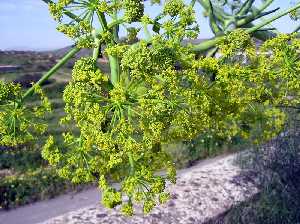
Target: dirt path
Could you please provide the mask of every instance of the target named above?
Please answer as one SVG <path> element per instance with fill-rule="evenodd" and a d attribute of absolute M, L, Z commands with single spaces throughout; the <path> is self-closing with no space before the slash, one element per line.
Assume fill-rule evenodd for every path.
<path fill-rule="evenodd" d="M 155 209 L 149 217 L 153 216 L 157 218 L 162 217 L 166 211 L 169 214 L 163 218 L 167 218 L 174 223 L 194 223 L 187 220 L 196 220 L 197 215 L 199 218 L 199 210 L 203 215 L 204 211 L 207 217 L 210 213 L 204 210 L 210 209 L 215 214 L 222 211 L 235 202 L 243 199 L 243 194 L 247 191 L 247 195 L 251 195 L 256 191 L 253 184 L 243 185 L 240 187 L 234 185 L 230 185 L 230 179 L 239 174 L 239 168 L 232 165 L 232 161 L 236 155 L 220 156 L 202 161 L 189 168 L 181 170 L 178 174 L 178 183 L 174 186 L 170 186 L 171 193 L 173 197 L 167 204 Z M 99 204 L 100 200 L 100 192 L 95 188 L 75 194 L 68 194 L 46 201 L 39 202 L 13 210 L 0 212 L 0 224 L 34 224 L 44 222 L 48 224 L 90 223 L 108 223 L 107 220 L 111 223 L 131 223 L 127 219 L 116 218 L 120 216 L 117 210 L 108 211 Z M 143 215 L 139 214 L 136 219 L 137 221 L 132 223 L 151 223 L 143 219 Z M 195 206 L 195 202 L 198 206 L 197 213 L 192 209 L 193 215 L 186 213 L 190 206 Z M 178 216 L 185 217 L 183 222 L 177 220 Z M 168 223 L 166 220 L 161 223 Z M 153 223 L 160 223 L 159 221 Z"/>
<path fill-rule="evenodd" d="M 38 223 L 59 215 L 91 205 L 92 204 L 98 203 L 100 199 L 100 195 L 98 190 L 94 188 L 95 189 L 91 189 L 75 194 L 69 194 L 58 197 L 50 200 L 38 202 L 36 203 L 8 211 L 0 211 L 0 224 L 33 224 Z"/>

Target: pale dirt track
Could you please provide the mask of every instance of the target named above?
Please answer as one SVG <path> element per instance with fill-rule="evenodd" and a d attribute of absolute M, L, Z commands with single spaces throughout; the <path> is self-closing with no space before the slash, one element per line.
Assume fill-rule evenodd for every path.
<path fill-rule="evenodd" d="M 227 210 L 233 205 L 250 197 L 257 192 L 255 180 L 249 180 L 249 178 L 240 178 L 241 169 L 232 162 L 236 155 L 227 155 L 201 161 L 190 168 L 184 169 L 178 172 L 178 180 L 175 186 L 169 186 L 172 198 L 167 204 L 157 207 L 150 215 L 145 216 L 138 210 L 137 215 L 132 218 L 126 218 L 120 215 L 118 210 L 107 210 L 100 205 L 100 192 L 95 188 L 91 189 L 75 194 L 69 194 L 61 196 L 51 200 L 39 202 L 13 210 L 0 212 L 0 224 L 34 224 L 38 223 L 49 224 L 98 224 L 110 223 L 114 224 L 131 223 L 182 223 L 186 224 L 191 223 L 201 223 L 206 220 Z"/>

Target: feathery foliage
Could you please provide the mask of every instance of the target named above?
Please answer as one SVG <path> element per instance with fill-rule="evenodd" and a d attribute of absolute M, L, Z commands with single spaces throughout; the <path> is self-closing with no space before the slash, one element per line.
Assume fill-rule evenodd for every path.
<path fill-rule="evenodd" d="M 52 165 L 56 167 L 60 176 L 71 180 L 75 183 L 84 183 L 98 181 L 99 187 L 103 192 L 102 201 L 105 206 L 112 208 L 121 205 L 122 212 L 131 216 L 134 212 L 133 207 L 134 203 L 142 203 L 144 212 L 149 213 L 156 204 L 163 203 L 170 197 L 166 188 L 167 182 L 175 183 L 177 174 L 171 157 L 162 149 L 162 145 L 178 140 L 191 140 L 204 133 L 208 133 L 227 139 L 237 136 L 249 138 L 258 143 L 276 136 L 284 125 L 286 115 L 280 106 L 293 106 L 299 104 L 300 83 L 299 74 L 299 41 L 295 35 L 282 35 L 266 41 L 258 50 L 249 35 L 267 23 L 245 27 L 245 25 L 262 16 L 263 10 L 255 16 L 251 13 L 252 1 L 240 1 L 240 7 L 224 2 L 225 6 L 230 6 L 235 14 L 234 18 L 210 1 L 198 1 L 203 5 L 207 6 L 212 28 L 216 34 L 215 38 L 197 46 L 190 44 L 183 45 L 182 40 L 197 38 L 199 31 L 194 8 L 195 0 L 188 4 L 181 0 L 168 0 L 164 2 L 162 12 L 153 19 L 145 13 L 143 1 L 135 0 L 114 1 L 92 0 L 59 0 L 55 2 L 48 1 L 51 15 L 59 23 L 58 30 L 64 33 L 75 41 L 78 48 L 94 48 L 92 57 L 82 58 L 75 63 L 71 80 L 64 90 L 65 116 L 61 123 L 73 123 L 80 130 L 80 134 L 63 133 L 64 145 L 57 145 L 53 136 L 49 137 L 41 154 Z M 13 145 L 23 143 L 24 136 L 31 141 L 30 125 L 25 122 L 32 111 L 24 111 L 23 106 L 12 107 L 7 102 L 14 102 L 22 96 L 18 86 L 1 84 L 1 101 L 10 112 L 5 112 L 0 124 L 3 126 L 7 120 L 4 116 L 22 117 L 19 126 L 7 124 L 4 129 L 5 133 L 1 135 L 1 141 L 5 141 L 7 134 Z M 138 33 L 144 31 L 145 38 L 131 45 L 120 41 L 119 34 L 120 25 L 125 26 L 131 35 L 130 39 L 134 39 Z M 111 74 L 104 74 L 97 66 L 97 61 L 102 44 L 106 46 L 104 53 L 109 57 Z M 201 56 L 198 52 L 215 48 L 212 55 L 219 51 L 220 57 Z M 261 127 L 259 135 L 251 136 L 251 131 L 258 123 Z M 116 189 L 110 183 L 110 179 L 121 183 L 120 189 Z M 38 88 L 44 106 L 48 101 Z M 282 16 L 299 7 L 299 5 L 282 14 Z M 166 174 L 159 175 L 157 171 L 166 170 Z M 17 104 L 24 105 L 22 97 Z M 248 17 L 248 22 L 240 22 Z M 99 24 L 93 22 L 96 17 Z M 228 20 L 219 22 L 224 17 Z M 66 55 L 66 60 L 73 55 Z M 153 4 L 160 2 L 152 0 Z M 17 113 L 13 110 L 23 110 Z M 33 114 L 39 114 L 37 109 Z"/>

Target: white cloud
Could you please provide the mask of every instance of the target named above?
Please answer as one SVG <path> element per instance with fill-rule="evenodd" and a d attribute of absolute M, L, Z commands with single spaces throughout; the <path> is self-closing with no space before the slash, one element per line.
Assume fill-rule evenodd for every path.
<path fill-rule="evenodd" d="M 0 0 L 0 12 L 7 13 L 15 12 L 18 10 L 25 11 L 29 11 L 37 9 L 38 7 L 42 7 L 46 5 L 43 1 L 39 0 L 12 0 L 8 2 L 9 1 Z"/>
<path fill-rule="evenodd" d="M 17 4 L 12 2 L 8 2 L 0 1 L 0 11 L 13 11 L 17 9 Z"/>

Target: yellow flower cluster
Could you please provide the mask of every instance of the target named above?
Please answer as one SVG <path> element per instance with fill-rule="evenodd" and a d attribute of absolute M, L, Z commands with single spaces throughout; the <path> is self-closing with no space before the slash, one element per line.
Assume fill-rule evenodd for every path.
<path fill-rule="evenodd" d="M 158 203 L 164 202 L 168 197 L 165 186 L 167 180 L 174 182 L 176 173 L 172 161 L 167 153 L 163 151 L 161 145 L 178 140 L 190 140 L 204 133 L 209 133 L 226 139 L 238 136 L 252 138 L 257 142 L 274 137 L 284 124 L 286 116 L 277 106 L 281 104 L 290 105 L 297 103 L 299 99 L 299 79 L 296 78 L 300 63 L 294 59 L 298 51 L 298 42 L 294 39 L 287 39 L 281 36 L 264 44 L 257 54 L 248 37 L 243 34 L 231 34 L 231 37 L 241 35 L 245 37 L 235 50 L 232 46 L 225 45 L 220 58 L 196 58 L 190 48 L 158 35 L 154 37 L 150 47 L 144 40 L 131 46 L 116 46 L 107 50 L 121 57 L 121 80 L 113 87 L 108 77 L 97 68 L 93 58 L 83 58 L 76 62 L 73 71 L 72 80 L 64 91 L 65 110 L 67 114 L 65 121 L 74 121 L 80 132 L 79 138 L 65 133 L 65 148 L 57 149 L 51 136 L 43 151 L 43 156 L 52 164 L 56 165 L 62 177 L 71 179 L 74 183 L 99 180 L 99 186 L 103 191 L 103 203 L 110 208 L 122 203 L 122 211 L 129 215 L 133 213 L 133 203 L 143 203 L 144 211 L 148 212 Z M 246 47 L 251 55 L 246 54 L 247 64 L 240 60 L 228 60 L 228 54 L 234 58 Z M 121 182 L 121 190 L 116 190 L 107 183 L 107 178 Z M 157 176 L 154 172 L 164 168 L 168 173 L 167 177 Z M 262 129 L 259 136 L 251 136 L 251 131 L 258 126 Z M 282 50 L 288 53 L 288 59 Z M 128 200 L 122 200 L 126 195 Z M 224 43 L 229 41 L 225 38 Z"/>
<path fill-rule="evenodd" d="M 5 146 L 15 146 L 24 144 L 37 138 L 34 135 L 44 133 L 47 127 L 47 125 L 42 121 L 45 113 L 51 110 L 51 106 L 49 101 L 39 86 L 35 85 L 35 93 L 40 95 L 41 101 L 41 105 L 31 106 L 27 106 L 23 105 L 22 100 L 22 90 L 20 85 L 11 83 L 5 83 L 1 80 L 0 82 L 0 145 Z"/>
<path fill-rule="evenodd" d="M 49 6 L 54 18 L 61 21 L 63 11 L 76 5 L 87 9 L 87 13 L 80 18 L 83 22 L 73 21 L 68 24 L 62 24 L 59 29 L 85 46 L 92 46 L 93 40 L 89 39 L 93 23 L 93 14 L 97 14 L 103 31 L 96 35 L 100 43 L 105 42 L 106 47 L 105 53 L 109 55 L 112 74 L 103 74 L 97 66 L 95 58 L 86 57 L 77 61 L 72 72 L 72 79 L 64 90 L 64 96 L 66 116 L 63 122 L 74 122 L 80 132 L 78 136 L 70 133 L 64 133 L 64 146 L 57 148 L 54 138 L 50 137 L 43 150 L 42 156 L 58 169 L 60 176 L 70 179 L 75 183 L 84 183 L 97 180 L 103 192 L 103 204 L 111 208 L 121 204 L 122 211 L 128 215 L 133 215 L 133 203 L 142 203 L 144 212 L 149 212 L 155 205 L 165 202 L 169 196 L 166 190 L 166 181 L 175 182 L 176 172 L 171 157 L 162 149 L 162 145 L 178 140 L 191 140 L 206 133 L 226 139 L 236 136 L 251 138 L 257 142 L 274 137 L 282 129 L 286 116 L 279 106 L 290 106 L 299 103 L 300 80 L 298 77 L 300 66 L 298 58 L 300 43 L 294 36 L 282 35 L 265 43 L 258 50 L 248 34 L 242 30 L 230 33 L 218 45 L 221 54 L 219 58 L 208 58 L 195 56 L 190 45 L 182 45 L 183 38 L 196 38 L 199 32 L 193 7 L 185 4 L 183 0 L 166 0 L 161 14 L 156 20 L 144 15 L 143 1 L 137 0 L 107 1 L 61 1 Z M 140 21 L 139 27 L 132 31 L 134 38 L 142 27 L 146 32 L 149 25 L 153 25 L 154 36 L 148 31 L 148 38 L 131 45 L 120 44 L 117 33 L 120 21 L 124 24 Z M 121 189 L 115 189 L 107 181 L 114 180 L 121 182 Z M 255 127 L 260 127 L 260 134 L 255 136 L 251 133 Z M 107 24 L 104 16 L 112 16 L 113 22 Z M 166 170 L 167 176 L 155 174 L 159 170 Z M 125 15 L 118 21 L 118 12 L 123 10 Z"/>
<path fill-rule="evenodd" d="M 123 3 L 125 11 L 125 20 L 129 23 L 135 22 L 140 20 L 144 13 L 144 7 L 143 0 L 123 0 Z"/>

